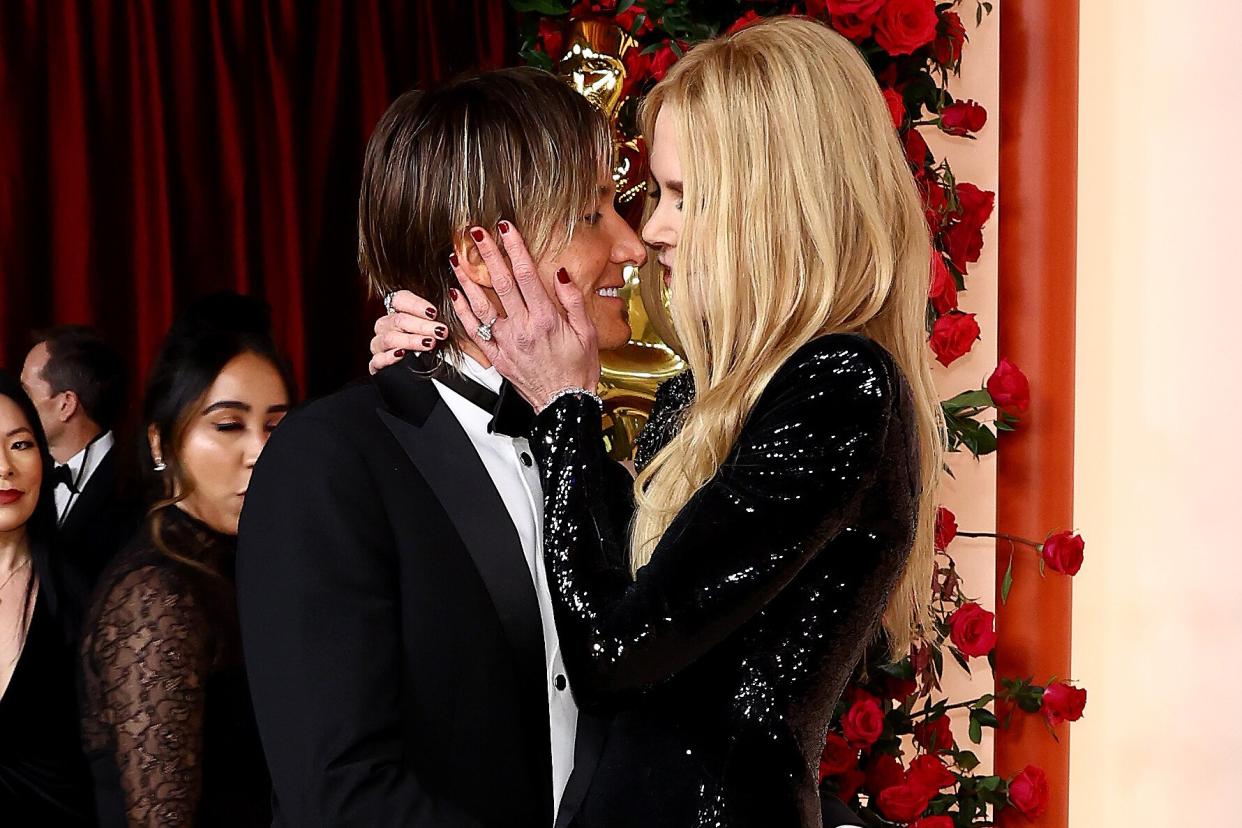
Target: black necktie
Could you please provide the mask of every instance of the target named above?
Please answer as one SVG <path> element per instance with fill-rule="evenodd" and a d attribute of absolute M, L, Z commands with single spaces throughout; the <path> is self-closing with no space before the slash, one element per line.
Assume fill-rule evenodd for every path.
<path fill-rule="evenodd" d="M 73 472 L 67 464 L 59 464 L 54 467 L 52 474 L 54 485 L 64 485 L 68 488 L 70 492 L 76 494 L 78 490 L 75 484 Z"/>
<path fill-rule="evenodd" d="M 445 365 L 446 370 L 434 378 L 480 408 L 492 414 L 492 419 L 488 427 L 489 431 L 513 438 L 526 438 L 534 421 L 534 410 L 506 379 L 502 384 L 499 393 L 494 392 L 480 383 Z"/>

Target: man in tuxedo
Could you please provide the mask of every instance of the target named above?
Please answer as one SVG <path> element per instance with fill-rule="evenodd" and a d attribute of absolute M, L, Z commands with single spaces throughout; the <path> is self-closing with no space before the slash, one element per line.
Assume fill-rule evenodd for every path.
<path fill-rule="evenodd" d="M 382 118 L 368 146 L 360 202 L 360 265 L 378 294 L 408 287 L 431 301 L 431 317 L 442 320 L 438 356 L 410 356 L 373 377 L 294 412 L 276 430 L 255 467 L 240 524 L 237 581 L 243 640 L 255 713 L 272 776 L 276 825 L 392 827 L 568 826 L 588 786 L 605 732 L 605 721 L 576 707 L 559 649 L 541 548 L 543 491 L 526 436 L 534 412 L 508 389 L 451 315 L 449 254 L 459 256 L 471 278 L 488 289 L 490 276 L 463 230 L 476 223 L 517 219 L 528 239 L 548 238 L 540 273 L 549 284 L 562 266 L 579 280 L 605 343 L 616 348 L 630 335 L 622 301 L 612 298 L 626 264 L 642 262 L 645 248 L 613 208 L 605 158 L 610 139 L 597 113 L 564 83 L 544 73 L 512 68 L 454 82 L 434 92 L 402 95 Z M 480 167 L 478 158 L 506 161 Z M 556 237 L 568 225 L 574 237 Z"/>
<path fill-rule="evenodd" d="M 54 328 L 38 336 L 24 363 L 20 380 L 37 408 L 56 465 L 54 494 L 58 519 L 57 542 L 67 564 L 80 575 L 85 585 L 92 584 L 133 528 L 130 513 L 119 506 L 117 492 L 117 465 L 113 428 L 124 396 L 124 371 L 121 357 L 97 332 L 84 326 L 68 325 Z"/>

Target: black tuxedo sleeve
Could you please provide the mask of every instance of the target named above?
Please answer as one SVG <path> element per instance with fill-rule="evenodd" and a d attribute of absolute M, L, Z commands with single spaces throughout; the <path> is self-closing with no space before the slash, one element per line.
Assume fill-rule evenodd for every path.
<path fill-rule="evenodd" d="M 609 552 L 627 540 L 610 536 L 617 528 L 601 518 L 606 481 L 598 406 L 581 395 L 564 396 L 537 416 L 531 443 L 539 457 L 545 497 L 544 549 L 564 658 L 580 704 L 607 702 L 612 695 L 638 691 L 667 680 L 734 632 L 766 606 L 820 549 L 856 515 L 859 504 L 885 459 L 881 454 L 896 397 L 888 366 L 876 347 L 857 337 L 831 336 L 816 341 L 783 367 L 769 384 L 724 463 L 674 517 L 656 545 L 650 561 L 632 580 Z"/>
<path fill-rule="evenodd" d="M 403 680 L 395 545 L 375 480 L 360 452 L 339 427 L 303 414 L 291 416 L 272 436 L 254 472 L 240 524 L 238 560 L 238 599 L 247 668 L 256 716 L 272 778 L 277 824 L 305 827 L 338 826 L 466 827 L 479 825 L 473 817 L 427 791 L 405 757 L 399 698 Z"/>

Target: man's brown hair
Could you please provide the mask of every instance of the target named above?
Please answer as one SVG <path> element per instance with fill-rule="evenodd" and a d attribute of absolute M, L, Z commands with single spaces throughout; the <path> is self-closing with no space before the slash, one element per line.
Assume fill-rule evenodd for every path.
<path fill-rule="evenodd" d="M 502 217 L 517 224 L 535 260 L 568 244 L 579 219 L 595 209 L 601 179 L 611 160 L 611 137 L 603 115 L 564 81 L 542 70 L 525 67 L 499 70 L 463 77 L 431 91 L 409 91 L 397 98 L 377 124 L 366 149 L 359 204 L 359 268 L 377 295 L 408 288 L 432 303 L 450 326 L 450 347 L 463 336 L 446 293 L 456 282 L 447 259 L 455 244 L 471 226 L 494 227 Z"/>

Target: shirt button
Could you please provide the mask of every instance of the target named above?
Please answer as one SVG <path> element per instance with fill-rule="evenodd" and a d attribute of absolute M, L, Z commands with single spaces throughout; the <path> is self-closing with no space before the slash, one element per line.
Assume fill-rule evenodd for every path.
<path fill-rule="evenodd" d="M 521 452 L 520 457 L 522 462 L 525 466 L 529 468 L 533 465 L 533 460 L 529 453 L 525 452 Z"/>
<path fill-rule="evenodd" d="M 567 683 L 566 677 L 562 674 L 558 674 L 555 678 L 555 686 L 558 691 L 562 691 L 566 689 Z"/>

